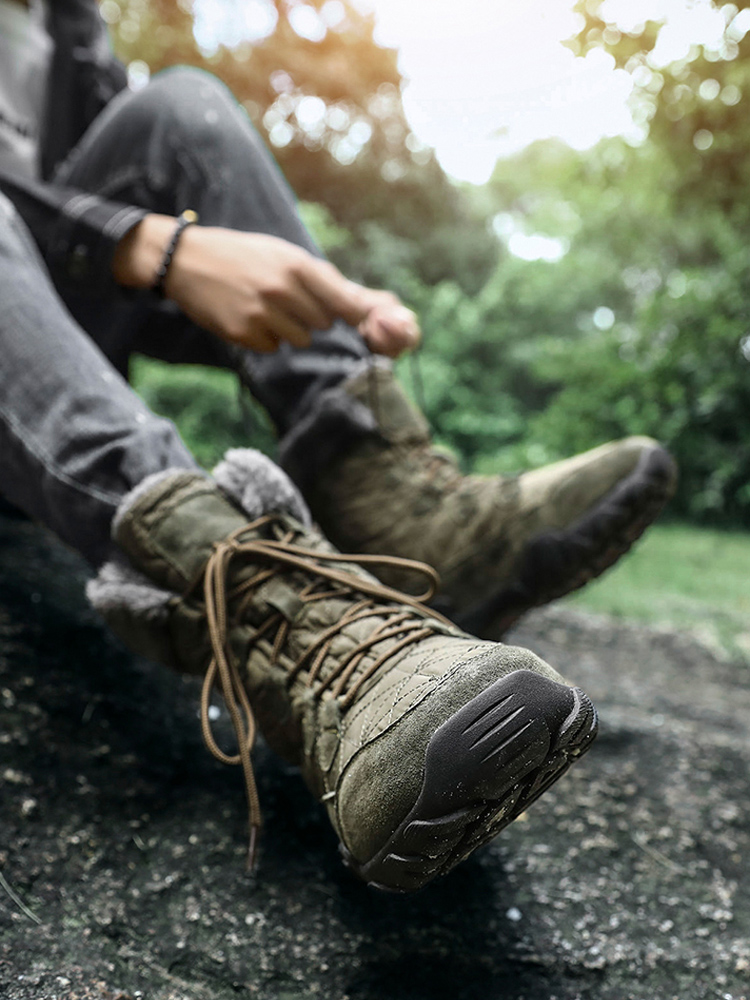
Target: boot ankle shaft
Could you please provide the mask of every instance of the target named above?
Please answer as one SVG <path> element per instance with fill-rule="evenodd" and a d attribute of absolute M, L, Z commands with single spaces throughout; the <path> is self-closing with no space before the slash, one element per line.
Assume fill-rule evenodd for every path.
<path fill-rule="evenodd" d="M 408 398 L 390 370 L 373 367 L 344 383 L 343 390 L 370 410 L 374 418 L 379 433 L 388 443 L 416 445 L 428 444 L 430 440 L 429 426 L 424 416 Z"/>
<path fill-rule="evenodd" d="M 242 513 L 227 499 L 220 494 L 212 480 L 190 473 L 178 473 L 165 477 L 149 491 L 138 497 L 124 510 L 119 513 L 113 529 L 115 541 L 137 567 L 155 582 L 179 594 L 194 581 L 210 556 L 214 542 L 243 527 L 246 521 Z"/>

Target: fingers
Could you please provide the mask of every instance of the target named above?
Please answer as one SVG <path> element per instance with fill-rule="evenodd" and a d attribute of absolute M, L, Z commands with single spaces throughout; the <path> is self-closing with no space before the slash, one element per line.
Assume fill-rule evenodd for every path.
<path fill-rule="evenodd" d="M 311 340 L 310 332 L 283 312 L 271 306 L 267 306 L 262 317 L 251 320 L 243 330 L 231 337 L 232 342 L 246 349 L 264 353 L 275 352 L 282 341 L 287 341 L 297 348 L 305 348 L 310 346 Z"/>
<path fill-rule="evenodd" d="M 372 351 L 395 358 L 405 350 L 415 348 L 420 342 L 421 334 L 416 315 L 402 304 L 397 296 L 389 292 L 369 289 L 348 280 L 331 263 L 310 257 L 299 273 L 300 280 L 324 307 L 358 329 Z"/>
<path fill-rule="evenodd" d="M 296 348 L 307 348 L 311 344 L 311 332 L 282 309 L 265 302 L 261 308 L 255 308 L 251 313 L 239 314 L 233 318 L 232 326 L 218 327 L 214 331 L 234 345 L 253 351 L 266 353 L 276 351 L 282 341 L 287 341 Z"/>
<path fill-rule="evenodd" d="M 257 325 L 267 331 L 276 338 L 287 341 L 297 348 L 305 348 L 310 346 L 311 336 L 309 327 L 299 322 L 287 309 L 281 308 L 271 303 L 266 303 L 262 322 Z"/>
<path fill-rule="evenodd" d="M 301 248 L 271 236 L 213 229 L 197 230 L 202 239 L 197 260 L 192 263 L 195 278 L 175 286 L 175 301 L 197 322 L 231 342 L 252 350 L 266 352 L 276 350 L 280 341 L 286 341 L 299 350 L 310 347 L 312 330 L 327 330 L 338 317 L 357 328 L 373 351 L 394 357 L 419 343 L 420 333 L 416 318 L 392 293 L 368 289 L 345 278 L 335 266 L 310 254 Z M 187 253 L 194 244 L 185 239 L 179 269 L 173 269 L 175 277 L 182 273 L 191 276 L 191 258 Z"/>
<path fill-rule="evenodd" d="M 297 281 L 283 296 L 279 296 L 278 305 L 282 309 L 302 327 L 308 330 L 314 329 L 321 330 L 328 330 L 337 316 L 327 305 L 316 298 L 308 290 L 302 282 Z"/>
<path fill-rule="evenodd" d="M 255 328 L 252 332 L 247 341 L 241 344 L 249 350 L 261 353 L 273 353 L 278 350 L 280 343 L 279 338 L 273 335 L 271 331 L 259 328 Z"/>
<path fill-rule="evenodd" d="M 357 284 L 346 279 L 334 265 L 311 256 L 299 272 L 299 280 L 310 295 L 335 317 L 339 317 L 355 327 L 364 320 L 371 308 L 370 291 Z"/>

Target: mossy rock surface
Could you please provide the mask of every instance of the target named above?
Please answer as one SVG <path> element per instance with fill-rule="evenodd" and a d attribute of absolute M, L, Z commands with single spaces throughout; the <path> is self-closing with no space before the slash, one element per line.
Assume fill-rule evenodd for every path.
<path fill-rule="evenodd" d="M 529 617 L 510 639 L 534 649 L 587 690 L 601 709 L 601 735 L 591 752 L 520 820 L 445 879 L 411 899 L 376 894 L 352 880 L 338 860 L 335 838 L 294 772 L 260 748 L 256 766 L 265 818 L 261 872 L 253 879 L 243 873 L 245 808 L 239 773 L 215 763 L 204 750 L 197 723 L 197 685 L 130 656 L 107 632 L 82 597 L 86 571 L 81 563 L 31 524 L 0 515 L 0 993 L 3 1000 L 227 1000 L 236 998 L 366 1000 L 688 1000 L 748 997 L 750 990 L 750 674 L 745 664 L 722 661 L 690 639 L 552 608 Z"/>

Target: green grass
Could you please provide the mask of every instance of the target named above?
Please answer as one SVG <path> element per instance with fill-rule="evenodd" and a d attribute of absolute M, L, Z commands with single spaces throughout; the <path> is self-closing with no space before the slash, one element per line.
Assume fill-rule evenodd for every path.
<path fill-rule="evenodd" d="M 679 630 L 687 630 L 718 650 L 750 659 L 750 532 L 722 531 L 673 523 L 653 526 L 630 553 L 602 577 L 566 600 L 574 607 Z"/>

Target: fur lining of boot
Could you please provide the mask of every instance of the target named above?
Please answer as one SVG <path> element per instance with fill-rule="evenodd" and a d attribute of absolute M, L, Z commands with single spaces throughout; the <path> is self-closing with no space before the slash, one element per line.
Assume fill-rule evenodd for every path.
<path fill-rule="evenodd" d="M 284 472 L 269 457 L 254 449 L 229 449 L 212 473 L 213 477 L 219 487 L 245 514 L 252 521 L 266 514 L 287 513 L 308 527 L 312 524 L 311 516 L 302 497 Z M 175 595 L 155 585 L 123 556 L 118 556 L 101 567 L 98 574 L 85 588 L 91 605 L 108 620 L 124 612 L 152 623 L 166 621 L 168 603 Z M 132 505 L 162 481 L 176 474 L 183 474 L 185 469 L 167 469 L 148 476 L 123 498 L 113 519 L 113 533 Z"/>
<path fill-rule="evenodd" d="M 311 515 L 301 495 L 289 478 L 270 458 L 255 449 L 237 449 L 228 450 L 223 459 L 213 470 L 212 475 L 219 486 L 244 512 L 251 521 L 267 514 L 278 512 L 287 513 L 309 529 L 312 523 Z"/>
<path fill-rule="evenodd" d="M 174 597 L 172 593 L 156 586 L 144 575 L 137 570 L 123 557 L 119 555 L 102 566 L 97 576 L 86 584 L 86 594 L 91 605 L 104 616 L 126 607 L 134 614 L 139 615 L 152 622 L 166 621 L 168 603 Z"/>
<path fill-rule="evenodd" d="M 168 605 L 175 595 L 155 585 L 142 573 L 131 564 L 124 555 L 116 554 L 113 559 L 101 566 L 96 577 L 87 583 L 86 594 L 90 603 L 106 620 L 111 622 L 123 613 L 130 614 L 151 624 L 166 622 Z M 162 480 L 178 473 L 183 473 L 185 469 L 172 468 L 148 475 L 122 499 L 113 518 L 112 527 L 113 535 L 127 510 Z"/>

